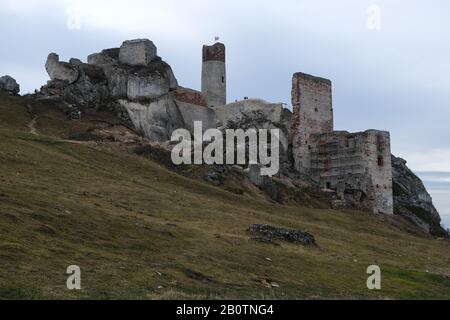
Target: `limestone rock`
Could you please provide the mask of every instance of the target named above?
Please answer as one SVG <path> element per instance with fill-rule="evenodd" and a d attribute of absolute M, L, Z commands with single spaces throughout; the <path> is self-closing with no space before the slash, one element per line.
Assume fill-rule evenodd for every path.
<path fill-rule="evenodd" d="M 71 58 L 69 61 L 69 64 L 73 66 L 79 66 L 83 64 L 83 62 L 79 59 L 75 58 Z"/>
<path fill-rule="evenodd" d="M 130 118 L 133 123 L 135 128 L 144 136 L 152 140 L 163 142 L 170 140 L 173 132 L 178 129 L 185 127 L 182 116 L 174 100 L 168 95 L 167 95 L 156 101 L 147 103 L 141 102 L 133 102 L 126 100 L 120 100 L 119 103 L 128 111 Z"/>
<path fill-rule="evenodd" d="M 166 94 L 170 91 L 178 88 L 178 83 L 170 66 L 157 56 L 152 62 L 145 66 L 132 66 L 116 64 L 115 63 L 109 64 L 104 60 L 105 64 L 98 63 L 97 65 L 103 69 L 107 79 L 111 97 L 115 99 L 127 99 L 135 101 L 154 99 Z"/>
<path fill-rule="evenodd" d="M 145 66 L 149 64 L 157 55 L 157 49 L 153 42 L 147 39 L 136 39 L 135 40 L 124 41 L 120 49 L 119 58 L 120 63 L 125 65 L 136 66 Z"/>
<path fill-rule="evenodd" d="M 64 62 L 59 62 L 59 57 L 56 53 L 52 53 L 48 56 L 47 61 L 45 66 L 49 76 L 50 76 L 51 80 L 57 80 L 66 81 L 70 84 L 75 82 L 79 78 L 79 73 L 77 65 L 74 65 L 70 63 Z"/>
<path fill-rule="evenodd" d="M 127 97 L 131 100 L 135 100 L 152 99 L 168 93 L 170 88 L 167 79 L 160 74 L 156 73 L 152 73 L 154 74 L 142 75 L 138 74 L 130 75 L 128 79 L 127 86 Z"/>
<path fill-rule="evenodd" d="M 161 60 L 161 58 L 157 57 L 148 66 L 142 67 L 131 67 L 121 66 L 122 69 L 126 70 L 128 75 L 127 90 L 127 95 L 128 99 L 133 100 L 153 99 L 166 94 L 170 91 L 175 89 L 178 87 L 178 83 L 174 76 L 171 68 L 168 64 Z"/>
<path fill-rule="evenodd" d="M 113 49 L 107 49 L 103 50 L 99 53 L 96 53 L 89 55 L 87 60 L 89 64 L 100 66 L 105 65 L 115 65 L 119 64 L 119 57 L 120 49 L 118 48 L 111 48 Z"/>
<path fill-rule="evenodd" d="M 5 76 L 0 77 L 0 90 L 3 90 L 8 92 L 14 95 L 17 95 L 20 91 L 20 87 L 18 83 L 17 83 L 15 79 L 7 75 Z"/>
<path fill-rule="evenodd" d="M 250 99 L 228 104 L 221 107 L 217 107 L 213 109 L 215 113 L 217 122 L 222 125 L 221 129 L 241 129 L 245 130 L 252 129 L 279 129 L 280 149 L 280 172 L 284 175 L 289 176 L 293 176 L 295 172 L 293 169 L 293 162 L 291 158 L 291 147 L 289 142 L 289 138 L 291 134 L 291 129 L 292 114 L 289 110 L 285 109 L 281 103 L 271 103 L 258 99 Z"/>
<path fill-rule="evenodd" d="M 121 48 L 106 49 L 88 56 L 88 64 L 84 63 L 78 59 L 71 59 L 69 63 L 60 61 L 58 54 L 52 53 L 47 57 L 46 68 L 51 80 L 40 92 L 45 96 L 56 96 L 78 107 L 98 107 L 102 105 L 110 105 L 119 99 L 126 99 L 130 101 L 154 101 L 178 88 L 178 83 L 170 66 L 156 55 L 157 49 L 149 39 L 125 41 Z"/>
<path fill-rule="evenodd" d="M 41 94 L 48 96 L 56 96 L 61 98 L 68 103 L 78 107 L 98 107 L 102 104 L 109 98 L 109 94 L 106 77 L 102 69 L 93 65 L 85 64 L 82 63 L 73 68 L 78 75 L 76 81 L 70 83 L 69 81 L 61 79 L 55 79 L 51 81 L 45 86 L 41 88 Z"/>
<path fill-rule="evenodd" d="M 392 156 L 393 174 L 394 210 L 396 214 L 404 217 L 412 222 L 421 229 L 426 232 L 436 236 L 443 236 L 447 235 L 446 231 L 440 226 L 441 219 L 439 214 L 433 204 L 432 198 L 427 191 L 423 183 L 407 166 L 407 162 L 403 159 Z"/>
<path fill-rule="evenodd" d="M 288 138 L 290 134 L 291 118 L 291 112 L 283 108 L 283 105 L 279 103 L 271 103 L 258 99 L 250 99 L 228 104 L 224 106 L 214 108 L 217 121 L 228 128 L 233 129 L 239 128 L 244 130 L 252 128 L 257 129 L 280 129 L 280 141 L 282 149 L 287 152 L 289 146 L 288 143 Z"/>
<path fill-rule="evenodd" d="M 108 86 L 110 93 L 111 97 L 117 99 L 123 99 L 127 98 L 128 82 L 128 72 L 124 69 L 119 66 L 113 65 L 106 65 L 102 66 L 108 81 Z"/>

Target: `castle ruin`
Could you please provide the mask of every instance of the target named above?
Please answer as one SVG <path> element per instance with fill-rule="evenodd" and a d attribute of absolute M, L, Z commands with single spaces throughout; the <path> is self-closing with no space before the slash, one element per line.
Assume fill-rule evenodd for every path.
<path fill-rule="evenodd" d="M 301 73 L 294 73 L 292 84 L 292 97 L 293 113 L 287 110 L 282 103 L 269 103 L 260 99 L 246 99 L 227 104 L 226 53 L 225 45 L 221 43 L 203 47 L 202 83 L 200 91 L 180 87 L 170 66 L 157 56 L 157 47 L 148 38 L 124 42 L 120 48 L 108 49 L 89 56 L 87 64 L 75 59 L 68 62 L 60 62 L 57 54 L 50 54 L 46 65 L 51 81 L 41 89 L 41 94 L 48 96 L 59 95 L 75 106 L 86 107 L 104 105 L 132 123 L 138 132 L 150 139 L 162 142 L 170 140 L 173 130 L 184 128 L 193 131 L 195 121 L 202 121 L 204 130 L 211 128 L 224 128 L 230 124 L 238 124 L 246 130 L 249 126 L 267 129 L 280 128 L 280 150 L 285 159 L 284 163 L 295 171 L 313 181 L 316 186 L 336 193 L 335 206 L 352 203 L 373 213 L 393 214 L 392 168 L 391 159 L 390 136 L 388 132 L 373 130 L 356 133 L 334 130 L 332 94 L 332 84 L 329 80 Z"/>
<path fill-rule="evenodd" d="M 203 46 L 202 82 L 201 83 L 202 87 L 201 91 L 209 107 L 216 107 L 226 105 L 226 65 L 225 61 L 226 57 L 226 52 L 225 45 L 221 43 L 216 43 L 212 46 Z"/>
<path fill-rule="evenodd" d="M 354 200 L 363 203 L 365 207 L 374 213 L 393 214 L 392 172 L 390 138 L 389 132 L 374 130 L 368 130 L 364 132 L 352 133 L 344 131 L 334 131 L 332 95 L 332 84 L 330 80 L 324 79 L 301 73 L 297 73 L 293 75 L 292 92 L 293 115 L 292 128 L 292 143 L 295 166 L 298 171 L 309 176 L 324 188 L 336 190 L 340 199 L 344 200 L 346 193 L 352 193 Z"/>

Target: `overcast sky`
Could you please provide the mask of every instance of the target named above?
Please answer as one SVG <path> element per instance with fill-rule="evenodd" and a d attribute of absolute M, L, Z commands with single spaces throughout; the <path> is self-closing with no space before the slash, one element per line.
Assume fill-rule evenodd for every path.
<path fill-rule="evenodd" d="M 240 99 L 245 96 L 262 98 L 274 102 L 290 103 L 291 77 L 294 72 L 300 71 L 331 79 L 333 83 L 336 130 L 360 131 L 371 128 L 389 130 L 392 136 L 392 153 L 406 158 L 413 169 L 419 171 L 450 171 L 450 18 L 450 3 L 444 0 L 424 1 L 381 0 L 377 1 L 353 0 L 330 1 L 320 0 L 311 1 L 289 0 L 282 1 L 202 0 L 129 0 L 125 1 L 109 0 L 0 0 L 0 29 L 2 44 L 0 52 L 0 75 L 10 74 L 22 85 L 22 94 L 44 85 L 48 78 L 43 65 L 49 52 L 56 52 L 65 60 L 75 57 L 86 60 L 87 55 L 105 48 L 118 47 L 125 39 L 148 38 L 154 41 L 161 57 L 171 65 L 181 85 L 196 89 L 200 89 L 201 57 L 201 45 L 213 43 L 216 35 L 227 45 L 227 57 L 229 100 Z"/>

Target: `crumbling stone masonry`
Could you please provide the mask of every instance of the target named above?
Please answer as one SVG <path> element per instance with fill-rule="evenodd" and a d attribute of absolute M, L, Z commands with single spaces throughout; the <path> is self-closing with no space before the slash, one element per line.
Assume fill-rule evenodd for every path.
<path fill-rule="evenodd" d="M 292 92 L 293 115 L 292 126 L 292 140 L 294 148 L 293 150 L 295 161 L 295 165 L 298 171 L 305 174 L 309 174 L 311 160 L 310 156 L 311 142 L 311 134 L 328 133 L 333 132 L 332 88 L 331 80 L 324 79 L 301 73 L 297 73 L 293 75 Z"/>
<path fill-rule="evenodd" d="M 122 43 L 119 54 L 119 59 L 120 63 L 124 65 L 135 66 L 145 66 L 149 65 L 151 61 L 157 57 L 157 49 L 153 42 L 147 39 L 137 39 L 135 40 L 129 40 Z"/>
<path fill-rule="evenodd" d="M 297 72 L 293 77 L 292 100 L 294 111 L 292 126 L 292 143 L 296 169 L 308 175 L 324 188 L 336 190 L 342 201 L 351 201 L 364 207 L 374 213 L 393 214 L 392 172 L 390 138 L 389 132 L 373 130 L 356 133 L 350 133 L 343 131 L 333 131 L 332 81 Z"/>

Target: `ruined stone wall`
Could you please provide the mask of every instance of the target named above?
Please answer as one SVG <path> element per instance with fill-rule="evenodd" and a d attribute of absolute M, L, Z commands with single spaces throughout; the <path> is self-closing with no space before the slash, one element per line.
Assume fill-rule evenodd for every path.
<path fill-rule="evenodd" d="M 365 134 L 363 159 L 366 166 L 366 171 L 370 176 L 373 189 L 373 212 L 377 213 L 394 214 L 393 203 L 392 172 L 391 151 L 390 136 L 389 132 L 373 130 L 369 130 L 364 133 Z"/>
<path fill-rule="evenodd" d="M 227 92 L 226 79 L 225 49 L 225 45 L 221 43 L 217 43 L 212 46 L 204 46 L 203 49 L 202 82 L 202 93 L 206 100 L 209 107 L 216 107 L 226 105 L 226 96 Z"/>
<path fill-rule="evenodd" d="M 342 131 L 325 134 L 317 134 L 312 136 L 311 150 L 311 175 L 322 187 L 336 190 L 341 200 L 351 200 L 374 213 L 393 214 L 392 173 L 390 154 L 390 137 L 388 132 L 370 130 L 365 132 L 351 133 Z"/>
<path fill-rule="evenodd" d="M 215 128 L 215 115 L 213 109 L 207 107 L 207 104 L 203 96 L 200 92 L 194 90 L 183 88 L 178 88 L 174 93 L 174 98 L 177 105 L 182 115 L 187 129 L 193 133 L 194 129 L 194 122 L 201 120 L 202 124 L 203 132 L 211 128 Z"/>
<path fill-rule="evenodd" d="M 157 49 L 153 42 L 147 39 L 136 39 L 134 40 L 125 41 L 122 45 L 120 49 L 119 56 L 119 60 L 121 64 L 132 66 L 145 66 L 149 65 L 151 61 L 157 57 Z"/>
<path fill-rule="evenodd" d="M 333 131 L 332 85 L 330 80 L 316 77 L 302 73 L 297 73 L 293 75 L 292 88 L 292 103 L 293 107 L 292 134 L 292 143 L 295 166 L 298 171 L 305 174 L 310 174 L 311 159 L 310 155 L 311 147 L 311 135 L 315 134 L 328 133 Z"/>
<path fill-rule="evenodd" d="M 315 181 L 320 182 L 324 188 L 336 188 L 338 183 L 343 180 L 343 177 L 353 174 L 356 175 L 364 173 L 364 168 L 362 150 L 362 135 L 358 134 L 350 134 L 344 131 L 329 133 L 312 135 L 310 144 L 311 170 L 310 172 Z"/>

